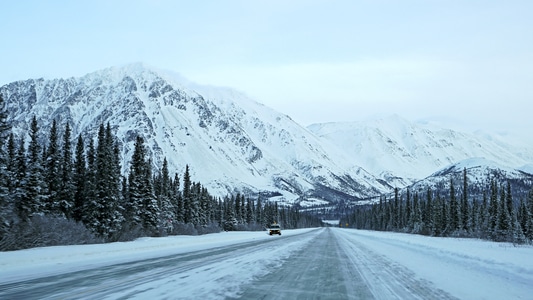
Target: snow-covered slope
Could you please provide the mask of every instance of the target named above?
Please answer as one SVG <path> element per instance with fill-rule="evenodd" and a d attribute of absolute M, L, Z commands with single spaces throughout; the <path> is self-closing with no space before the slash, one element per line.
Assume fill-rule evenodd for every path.
<path fill-rule="evenodd" d="M 515 169 L 520 168 L 526 169 L 528 164 L 533 163 L 533 151 L 526 149 L 512 146 L 487 134 L 477 135 L 409 122 L 394 114 L 393 116 L 368 122 L 314 124 L 307 128 L 327 141 L 339 145 L 348 152 L 356 164 L 393 185 L 403 187 L 428 176 L 440 169 L 467 159 L 479 157 L 506 167 Z"/>
<path fill-rule="evenodd" d="M 356 199 L 388 191 L 391 186 L 384 185 L 373 176 L 355 165 L 336 148 L 318 138 L 286 116 L 248 98 L 244 95 L 231 89 L 201 86 L 190 82 L 178 75 L 148 67 L 142 64 L 134 64 L 121 67 L 115 67 L 95 72 L 79 78 L 46 80 L 42 79 L 13 82 L 0 88 L 6 102 L 10 118 L 17 133 L 27 132 L 29 121 L 33 115 L 37 116 L 43 132 L 48 133 L 51 120 L 56 119 L 60 125 L 69 122 L 75 138 L 78 134 L 95 139 L 98 126 L 103 123 L 110 123 L 122 145 L 124 171 L 128 170 L 136 134 L 143 135 L 150 152 L 154 155 L 154 164 L 160 168 L 164 157 L 168 159 L 170 171 L 182 174 L 187 163 L 190 167 L 193 180 L 201 182 L 212 194 L 222 196 L 238 191 L 248 194 L 261 193 L 291 202 L 302 200 L 306 198 L 323 198 L 334 202 L 338 197 Z"/>
<path fill-rule="evenodd" d="M 193 180 L 201 182 L 213 195 L 222 196 L 238 192 L 250 195 L 260 194 L 271 199 L 304 205 L 322 204 L 339 200 L 357 200 L 391 192 L 394 187 L 406 187 L 427 177 L 442 178 L 437 171 L 471 158 L 480 157 L 493 168 L 492 162 L 522 174 L 532 173 L 533 167 L 533 150 L 514 146 L 495 136 L 485 133 L 471 134 L 419 123 L 412 123 L 397 116 L 365 122 L 314 124 L 305 129 L 288 117 L 263 105 L 232 89 L 198 85 L 177 74 L 137 63 L 120 67 L 114 67 L 94 72 L 78 78 L 46 80 L 36 79 L 14 82 L 0 87 L 16 134 L 27 133 L 31 118 L 35 115 L 40 123 L 42 135 L 48 133 L 52 118 L 57 120 L 61 127 L 68 121 L 75 139 L 80 133 L 85 139 L 96 138 L 98 126 L 109 122 L 122 145 L 123 171 L 127 173 L 136 135 L 143 134 L 148 149 L 153 155 L 155 167 L 161 167 L 164 156 L 168 159 L 170 171 L 183 174 L 186 163 L 190 166 Z"/>
<path fill-rule="evenodd" d="M 509 167 L 488 159 L 476 157 L 463 160 L 445 167 L 425 178 L 418 181 L 409 187 L 413 191 L 424 193 L 428 188 L 439 193 L 444 197 L 448 197 L 450 180 L 452 180 L 457 193 L 463 193 L 463 173 L 466 169 L 468 192 L 469 196 L 481 200 L 484 192 L 490 193 L 490 184 L 491 180 L 495 181 L 499 189 L 502 185 L 506 189 L 506 183 L 510 184 L 513 197 L 516 201 L 527 198 L 533 184 L 533 174 L 519 169 Z"/>

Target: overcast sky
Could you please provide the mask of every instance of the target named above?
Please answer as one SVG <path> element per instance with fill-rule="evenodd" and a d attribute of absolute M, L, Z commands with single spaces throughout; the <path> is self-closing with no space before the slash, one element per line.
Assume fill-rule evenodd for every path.
<path fill-rule="evenodd" d="M 533 139 L 528 128 L 533 128 L 533 1 L 451 0 L 307 0 L 177 1 L 173 0 L 35 1 L 20 0 L 3 2 L 0 12 L 0 85 L 17 80 L 41 77 L 48 78 L 80 76 L 103 68 L 138 62 L 177 72 L 197 83 L 232 87 L 244 92 L 254 99 L 290 116 L 302 125 L 318 122 L 364 120 L 377 115 L 384 116 L 395 113 L 412 121 L 428 118 L 450 120 L 459 125 L 501 132 L 518 133 L 527 138 Z"/>

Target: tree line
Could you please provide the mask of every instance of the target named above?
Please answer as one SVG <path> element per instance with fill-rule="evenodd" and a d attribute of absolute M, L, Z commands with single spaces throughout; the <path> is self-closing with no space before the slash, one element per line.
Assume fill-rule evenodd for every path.
<path fill-rule="evenodd" d="M 70 127 L 67 122 L 61 133 L 55 120 L 51 124 L 50 131 L 47 135 L 41 134 L 37 118 L 33 117 L 27 134 L 16 136 L 7 122 L 7 113 L 0 94 L 0 220 L 0 250 L 12 250 L 39 246 L 124 241 L 143 236 L 162 236 L 172 234 L 200 234 L 225 230 L 260 230 L 272 222 L 280 222 L 286 228 L 320 226 L 322 222 L 318 218 L 299 212 L 297 208 L 278 207 L 277 203 L 248 198 L 240 194 L 218 198 L 211 195 L 201 183 L 192 181 L 188 164 L 182 176 L 170 174 L 166 157 L 160 168 L 155 168 L 140 135 L 136 137 L 128 173 L 122 174 L 120 146 L 109 124 L 100 124 L 96 138 L 84 140 L 81 135 L 72 140 Z"/>
<path fill-rule="evenodd" d="M 443 197 L 428 188 L 426 192 L 421 194 L 417 192 L 413 193 L 408 189 L 404 194 L 400 195 L 399 190 L 395 189 L 394 195 L 389 199 L 380 196 L 379 202 L 372 205 L 359 207 L 351 214 L 341 219 L 340 226 L 381 231 L 393 231 L 444 237 L 469 237 L 517 243 L 531 243 L 533 239 L 533 189 L 526 199 L 514 200 L 512 195 L 510 182 L 498 184 L 494 179 L 489 179 L 489 185 L 484 191 L 480 200 L 469 198 L 468 190 L 467 172 L 464 168 L 462 187 L 458 193 L 452 178 L 449 183 L 449 196 Z"/>

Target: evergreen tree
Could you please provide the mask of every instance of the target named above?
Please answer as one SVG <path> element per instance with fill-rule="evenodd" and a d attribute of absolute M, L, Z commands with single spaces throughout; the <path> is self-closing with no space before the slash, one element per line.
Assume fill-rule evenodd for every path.
<path fill-rule="evenodd" d="M 255 216 L 254 207 L 253 203 L 250 198 L 247 199 L 246 208 L 246 217 L 247 215 L 246 222 L 248 224 L 253 224 L 255 220 Z"/>
<path fill-rule="evenodd" d="M 134 145 L 134 151 L 132 156 L 129 177 L 128 181 L 129 185 L 128 190 L 129 193 L 128 198 L 129 201 L 126 207 L 126 217 L 131 226 L 142 226 L 141 212 L 143 208 L 143 180 L 145 163 L 144 146 L 142 137 L 138 136 Z"/>
<path fill-rule="evenodd" d="M 183 179 L 183 189 L 182 193 L 183 197 L 184 223 L 191 223 L 192 221 L 193 216 L 192 208 L 191 185 L 192 185 L 189 172 L 189 167 L 187 164 L 186 167 Z"/>
<path fill-rule="evenodd" d="M 240 197 L 241 198 L 240 194 L 238 193 L 235 199 L 233 200 L 234 204 L 235 217 L 237 221 L 237 224 L 242 224 L 242 218 L 241 201 Z"/>
<path fill-rule="evenodd" d="M 411 200 L 411 194 L 409 189 L 407 189 L 406 193 L 405 212 L 406 224 L 408 231 L 409 231 L 413 230 L 414 226 L 413 209 L 413 204 Z"/>
<path fill-rule="evenodd" d="M 224 208 L 223 227 L 225 231 L 231 231 L 235 230 L 237 225 L 238 225 L 235 215 L 234 202 L 234 198 L 227 198 L 224 202 Z"/>
<path fill-rule="evenodd" d="M 12 133 L 10 134 L 11 129 L 7 119 L 6 103 L 4 101 L 2 94 L 0 94 L 0 242 L 4 236 L 8 232 L 14 217 L 13 213 L 14 207 L 13 209 L 14 202 L 12 181 L 14 161 L 13 155 L 15 151 L 14 144 L 14 137 Z M 8 152 L 4 151 L 6 140 L 9 135 L 8 148 Z"/>
<path fill-rule="evenodd" d="M 15 191 L 16 182 L 17 164 L 17 150 L 15 138 L 14 133 L 10 133 L 8 141 L 6 155 L 7 155 L 6 168 L 5 173 L 6 177 L 5 179 L 6 181 L 4 185 L 7 189 L 7 192 L 12 195 Z"/>
<path fill-rule="evenodd" d="M 512 195 L 511 186 L 509 181 L 507 181 L 506 193 L 506 197 L 505 199 L 508 211 L 508 213 L 512 218 L 512 216 L 514 213 L 514 205 Z"/>
<path fill-rule="evenodd" d="M 107 140 L 105 127 L 102 123 L 99 128 L 97 142 L 95 168 L 96 166 L 96 183 L 96 197 L 98 213 L 97 227 L 96 228 L 98 233 L 101 237 L 108 238 L 112 230 L 111 225 L 110 227 L 112 210 L 114 207 L 114 202 L 118 200 L 115 196 L 115 192 L 113 189 L 112 174 L 112 150 Z"/>
<path fill-rule="evenodd" d="M 263 226 L 265 225 L 265 223 L 263 213 L 263 206 L 261 202 L 261 197 L 259 196 L 257 200 L 256 208 L 255 213 L 255 218 L 257 223 Z"/>
<path fill-rule="evenodd" d="M 175 208 L 171 200 L 171 179 L 169 173 L 168 166 L 168 162 L 165 156 L 163 161 L 163 165 L 159 175 L 158 186 L 159 186 L 157 196 L 158 200 L 158 204 L 161 210 L 161 217 L 160 224 L 168 231 L 166 232 L 171 232 L 171 229 L 176 218 L 175 215 Z"/>
<path fill-rule="evenodd" d="M 143 222 L 143 226 L 147 233 L 153 236 L 158 234 L 158 227 L 160 216 L 160 209 L 157 202 L 153 188 L 152 176 L 151 159 L 148 159 L 145 163 L 144 168 L 144 172 L 142 188 L 143 208 L 141 215 Z"/>
<path fill-rule="evenodd" d="M 520 202 L 518 218 L 519 225 L 525 240 L 528 241 L 526 240 L 532 241 L 533 239 L 533 216 L 531 212 L 529 210 L 527 202 L 522 199 L 521 198 Z M 531 191 L 530 193 L 528 197 L 531 197 Z"/>
<path fill-rule="evenodd" d="M 181 191 L 180 190 L 180 179 L 178 174 L 176 173 L 174 177 L 173 183 L 172 186 L 172 200 L 174 204 L 173 205 L 175 208 L 175 218 L 177 223 L 184 223 L 184 203 Z"/>
<path fill-rule="evenodd" d="M 27 170 L 26 151 L 24 141 L 22 137 L 19 142 L 19 146 L 17 151 L 15 161 L 14 186 L 14 192 L 13 196 L 14 208 L 17 215 L 19 219 L 24 220 L 24 210 L 26 190 L 27 184 L 26 180 L 28 177 Z"/>
<path fill-rule="evenodd" d="M 421 209 L 419 201 L 419 197 L 418 193 L 415 193 L 413 200 L 412 222 L 413 226 L 413 233 L 420 233 L 422 229 L 423 225 L 422 224 L 422 216 Z"/>
<path fill-rule="evenodd" d="M 463 173 L 463 191 L 461 201 L 461 218 L 460 218 L 462 222 L 461 227 L 464 231 L 468 232 L 472 229 L 471 228 L 470 209 L 468 201 L 468 184 L 466 168 L 464 168 Z"/>
<path fill-rule="evenodd" d="M 45 178 L 47 187 L 46 194 L 45 212 L 52 214 L 57 214 L 60 212 L 59 199 L 58 195 L 61 182 L 60 172 L 61 156 L 59 148 L 57 122 L 53 119 L 49 136 L 49 143 L 45 153 L 44 161 L 45 163 Z"/>
<path fill-rule="evenodd" d="M 509 234 L 512 228 L 511 217 L 507 208 L 506 193 L 505 189 L 502 186 L 500 189 L 500 199 L 499 203 L 500 205 L 498 217 L 498 240 L 503 241 L 509 239 Z"/>
<path fill-rule="evenodd" d="M 190 204 L 190 217 L 189 222 L 194 225 L 200 225 L 201 213 L 203 216 L 203 212 L 200 211 L 200 201 L 201 185 L 198 183 L 193 183 L 195 182 L 191 183 L 189 202 Z"/>
<path fill-rule="evenodd" d="M 452 178 L 450 178 L 450 229 L 452 232 L 456 231 L 460 229 L 461 223 L 460 206 L 456 196 L 455 189 Z"/>
<path fill-rule="evenodd" d="M 75 221 L 79 222 L 83 220 L 83 216 L 84 212 L 83 209 L 85 204 L 87 200 L 87 195 L 86 182 L 88 178 L 86 178 L 87 172 L 87 164 L 86 160 L 84 144 L 83 139 L 81 135 L 79 135 L 77 141 L 75 152 L 75 158 L 73 179 L 74 189 L 74 206 L 72 210 L 72 217 Z"/>
<path fill-rule="evenodd" d="M 241 201 L 240 205 L 241 213 L 240 212 L 241 218 L 241 223 L 244 224 L 245 224 L 247 219 L 247 215 L 246 204 L 245 197 L 246 196 L 242 195 L 241 196 L 240 202 Z"/>
<path fill-rule="evenodd" d="M 491 229 L 491 217 L 489 212 L 490 210 L 490 206 L 486 190 L 483 190 L 483 197 L 482 204 L 480 210 L 480 230 L 483 237 L 486 238 L 490 235 Z"/>
<path fill-rule="evenodd" d="M 100 218 L 100 203 L 98 200 L 96 190 L 97 182 L 96 151 L 94 144 L 94 140 L 90 138 L 86 156 L 87 162 L 87 166 L 85 180 L 85 191 L 84 196 L 85 200 L 83 203 L 83 208 L 81 214 L 84 224 L 95 233 L 99 234 L 98 229 L 100 226 L 99 222 Z"/>
<path fill-rule="evenodd" d="M 500 206 L 498 202 L 498 191 L 496 183 L 494 180 L 491 180 L 491 185 L 490 183 L 491 188 L 490 201 L 489 208 L 490 228 L 491 236 L 495 237 L 498 227 Z"/>
<path fill-rule="evenodd" d="M 71 146 L 71 134 L 70 125 L 67 123 L 65 127 L 65 131 L 63 137 L 63 150 L 60 167 L 60 183 L 59 190 L 58 194 L 59 206 L 63 215 L 70 219 L 73 217 L 74 202 L 75 186 L 73 180 L 73 168 L 74 170 Z"/>
<path fill-rule="evenodd" d="M 430 188 L 428 188 L 426 194 L 426 205 L 424 211 L 423 218 L 423 222 L 425 226 L 426 229 L 425 234 L 428 235 L 433 235 L 434 233 L 435 228 L 434 219 L 434 210 L 433 205 L 432 192 Z"/>
<path fill-rule="evenodd" d="M 144 140 L 141 136 L 137 136 L 134 148 L 134 152 L 132 158 L 129 177 L 129 202 L 126 208 L 128 218 L 133 225 L 139 225 L 150 235 L 155 235 L 158 231 L 159 209 L 153 187 L 151 167 L 151 161 L 147 161 L 144 144 Z"/>
<path fill-rule="evenodd" d="M 445 201 L 438 196 L 439 201 L 441 204 L 441 211 L 440 228 L 441 236 L 446 236 L 449 234 L 450 228 L 450 207 L 449 203 Z"/>
<path fill-rule="evenodd" d="M 400 206 L 399 193 L 399 189 L 395 187 L 394 192 L 394 204 L 391 211 L 392 225 L 393 230 L 395 231 L 399 229 L 400 212 L 399 208 Z"/>
<path fill-rule="evenodd" d="M 480 226 L 479 226 L 481 218 L 480 206 L 478 202 L 474 199 L 472 202 L 472 204 L 469 217 L 470 222 L 470 226 L 469 230 L 470 232 L 479 233 L 480 229 Z"/>
<path fill-rule="evenodd" d="M 8 121 L 8 117 L 7 104 L 4 100 L 4 99 L 1 93 L 0 96 L 0 148 L 2 148 L 11 131 L 11 125 Z"/>
<path fill-rule="evenodd" d="M 46 186 L 43 175 L 44 171 L 41 154 L 41 146 L 39 142 L 39 129 L 35 115 L 32 119 L 30 126 L 30 143 L 28 149 L 27 177 L 24 181 L 22 196 L 18 205 L 18 213 L 21 220 L 29 221 L 34 214 L 41 213 L 43 212 L 44 201 L 44 197 L 43 197 Z"/>
<path fill-rule="evenodd" d="M 433 204 L 432 216 L 433 220 L 433 231 L 432 235 L 437 236 L 441 235 L 441 227 L 440 225 L 442 216 L 442 211 L 441 207 L 440 198 L 437 193 L 435 193 L 435 197 L 432 202 Z"/>
<path fill-rule="evenodd" d="M 526 234 L 526 238 L 531 242 L 533 241 L 533 189 L 532 189 L 528 197 L 528 204 L 526 205 L 527 209 L 527 217 L 525 229 Z"/>
<path fill-rule="evenodd" d="M 109 154 L 109 159 L 110 163 L 109 168 L 109 184 L 108 189 L 110 197 L 108 203 L 106 203 L 107 207 L 107 220 L 109 231 L 107 235 L 109 240 L 114 241 L 117 239 L 122 230 L 122 226 L 125 220 L 124 213 L 125 210 L 123 206 L 124 201 L 121 190 L 122 190 L 122 180 L 120 159 L 120 150 L 118 142 L 112 132 L 110 124 L 107 123 L 105 136 L 106 140 L 106 144 Z"/>

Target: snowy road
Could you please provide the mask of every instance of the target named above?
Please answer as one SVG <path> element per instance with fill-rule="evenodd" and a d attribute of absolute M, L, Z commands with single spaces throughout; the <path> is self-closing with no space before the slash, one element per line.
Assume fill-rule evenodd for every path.
<path fill-rule="evenodd" d="M 528 299 L 533 293 L 533 268 L 530 262 L 533 252 L 531 247 L 501 247 L 502 244 L 478 241 L 431 238 L 390 233 L 381 233 L 333 228 L 324 229 L 285 231 L 282 237 L 268 236 L 263 233 L 226 233 L 195 237 L 172 237 L 109 245 L 96 245 L 55 247 L 0 253 L 0 299 L 456 299 Z"/>

